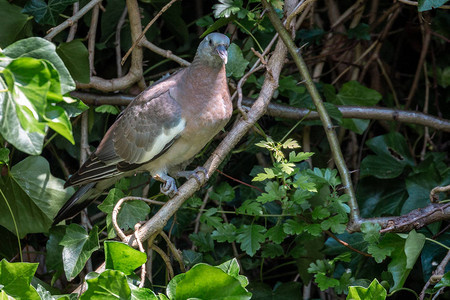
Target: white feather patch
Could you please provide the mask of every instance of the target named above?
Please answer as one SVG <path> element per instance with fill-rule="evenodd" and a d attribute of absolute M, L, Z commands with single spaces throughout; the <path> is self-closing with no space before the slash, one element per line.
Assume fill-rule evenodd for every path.
<path fill-rule="evenodd" d="M 186 123 L 185 119 L 181 119 L 177 126 L 162 131 L 161 134 L 156 137 L 152 147 L 149 152 L 144 152 L 142 156 L 135 163 L 142 163 L 150 161 L 154 157 L 160 153 L 164 148 L 166 144 L 167 144 L 171 141 L 179 134 L 184 130 Z"/>

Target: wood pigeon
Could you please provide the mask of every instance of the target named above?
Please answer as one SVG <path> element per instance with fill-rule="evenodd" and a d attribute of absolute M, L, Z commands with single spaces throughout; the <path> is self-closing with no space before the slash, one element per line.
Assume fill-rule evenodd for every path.
<path fill-rule="evenodd" d="M 225 64 L 227 63 L 227 51 L 230 41 L 228 37 L 219 33 L 211 33 L 206 36 L 199 46 L 192 64 L 169 77 L 154 84 L 138 95 L 120 115 L 104 136 L 97 149 L 80 168 L 80 169 L 67 180 L 65 186 L 81 186 L 63 206 L 54 219 L 54 225 L 65 219 L 74 217 L 106 189 L 122 177 L 127 176 L 146 170 L 156 179 L 162 182 L 160 189 L 165 195 L 172 196 L 178 191 L 173 177 L 189 177 L 200 168 L 193 171 L 183 171 L 197 153 L 226 125 L 232 114 L 232 105 L 226 78 Z"/>

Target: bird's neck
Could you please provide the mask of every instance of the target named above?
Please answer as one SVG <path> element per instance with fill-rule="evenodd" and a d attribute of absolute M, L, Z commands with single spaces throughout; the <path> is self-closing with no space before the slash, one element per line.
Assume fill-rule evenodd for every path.
<path fill-rule="evenodd" d="M 220 65 L 212 65 L 203 61 L 195 60 L 191 64 L 186 71 L 183 82 L 183 86 L 184 92 L 189 93 L 197 94 L 201 93 L 205 94 L 214 93 L 214 91 L 211 91 L 211 87 L 217 86 L 221 86 L 225 82 L 226 84 L 226 75 L 225 66 L 222 62 Z M 204 91 L 201 89 L 205 89 Z"/>

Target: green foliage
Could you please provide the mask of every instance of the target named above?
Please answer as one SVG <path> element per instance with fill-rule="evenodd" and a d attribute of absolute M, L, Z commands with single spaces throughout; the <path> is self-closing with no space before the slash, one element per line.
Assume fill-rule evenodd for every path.
<path fill-rule="evenodd" d="M 45 24 L 53 25 L 53 26 L 57 25 L 57 21 L 59 16 L 65 9 L 69 5 L 74 3 L 74 0 L 49 0 L 47 4 L 44 0 L 29 0 L 25 6 L 22 12 L 27 13 L 33 16 L 38 23 Z"/>
<path fill-rule="evenodd" d="M 383 286 L 379 283 L 377 279 L 374 279 L 370 285 L 366 288 L 359 286 L 350 286 L 349 289 L 349 293 L 346 299 L 349 300 L 362 300 L 369 299 L 378 300 L 382 300 L 386 299 L 387 293 L 387 292 Z"/>
<path fill-rule="evenodd" d="M 104 245 L 105 253 L 105 269 L 112 269 L 122 271 L 126 275 L 131 275 L 135 269 L 139 267 L 147 261 L 146 254 L 132 248 L 124 243 L 112 241 L 105 241 Z"/>
<path fill-rule="evenodd" d="M 67 228 L 64 236 L 59 244 L 63 246 L 62 255 L 64 266 L 65 275 L 68 280 L 71 280 L 80 273 L 88 259 L 95 250 L 99 249 L 98 232 L 98 228 L 94 227 L 88 234 L 85 229 L 76 224 L 70 224 Z"/>
<path fill-rule="evenodd" d="M 420 12 L 427 11 L 429 10 L 438 8 L 446 3 L 449 0 L 419 0 L 418 3 L 418 11 Z"/>
<path fill-rule="evenodd" d="M 53 176 L 50 172 L 49 164 L 46 159 L 40 156 L 31 156 L 14 165 L 6 175 L 0 177 L 0 190 L 2 191 L 0 205 L 0 224 L 18 236 L 23 237 L 29 233 L 48 232 L 49 227 L 51 226 L 52 220 L 62 205 L 73 192 L 73 188 L 64 189 L 62 180 Z"/>
<path fill-rule="evenodd" d="M 40 300 L 39 295 L 34 287 L 30 285 L 32 279 L 35 272 L 38 267 L 38 263 L 10 263 L 3 259 L 0 262 L 0 281 L 2 293 L 2 299 L 9 299 L 9 297 L 13 297 L 16 299 L 21 299 Z"/>

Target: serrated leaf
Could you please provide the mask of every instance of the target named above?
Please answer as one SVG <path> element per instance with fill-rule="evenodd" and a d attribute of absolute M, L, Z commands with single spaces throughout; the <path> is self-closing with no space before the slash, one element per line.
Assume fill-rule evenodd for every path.
<path fill-rule="evenodd" d="M 114 115 L 116 115 L 120 113 L 119 109 L 116 107 L 112 105 L 102 105 L 95 108 L 95 112 L 102 113 L 108 113 Z"/>
<path fill-rule="evenodd" d="M 301 152 L 296 154 L 295 152 L 290 152 L 289 155 L 289 162 L 295 163 L 303 161 L 311 157 L 311 156 L 315 154 L 312 152 Z"/>
<path fill-rule="evenodd" d="M 261 244 L 265 239 L 264 233 L 266 232 L 266 228 L 260 225 L 256 225 L 252 224 L 253 225 L 244 225 L 240 227 L 237 231 L 238 235 L 237 236 L 236 241 L 240 243 L 240 248 L 244 251 L 249 255 L 252 256 L 261 248 Z"/>
<path fill-rule="evenodd" d="M 315 207 L 311 215 L 314 220 L 322 219 L 326 218 L 330 216 L 330 213 L 328 209 L 322 206 L 319 206 Z"/>
<path fill-rule="evenodd" d="M 284 253 L 284 251 L 282 247 L 278 244 L 269 243 L 264 246 L 261 255 L 265 258 L 275 258 L 283 255 Z"/>
<path fill-rule="evenodd" d="M 291 149 L 300 148 L 300 146 L 297 141 L 290 138 L 288 139 L 282 144 L 282 148 L 287 149 Z"/>
<path fill-rule="evenodd" d="M 283 225 L 281 223 L 270 228 L 266 233 L 266 237 L 270 240 L 278 244 L 280 244 L 285 239 L 287 235 L 284 231 Z"/>
<path fill-rule="evenodd" d="M 263 214 L 263 208 L 261 204 L 260 203 L 253 200 L 247 200 L 235 211 L 239 214 L 245 214 L 257 216 Z"/>
<path fill-rule="evenodd" d="M 214 242 L 211 235 L 204 232 L 201 232 L 197 233 L 193 233 L 189 235 L 189 239 L 198 247 L 199 251 L 204 252 L 206 252 L 214 250 Z"/>
<path fill-rule="evenodd" d="M 380 233 L 381 227 L 378 223 L 364 222 L 366 223 L 361 224 L 361 232 L 364 233 L 364 240 L 368 242 L 369 243 L 378 243 L 380 237 Z"/>
<path fill-rule="evenodd" d="M 235 241 L 236 239 L 236 227 L 232 224 L 222 224 L 222 225 L 218 227 L 211 233 L 211 237 L 215 240 L 219 242 L 226 242 L 230 243 Z"/>
<path fill-rule="evenodd" d="M 235 192 L 231 185 L 226 182 L 223 182 L 216 186 L 212 192 L 210 192 L 210 198 L 217 201 L 222 202 L 228 202 L 232 201 L 235 197 Z"/>
<path fill-rule="evenodd" d="M 295 235 L 299 234 L 303 232 L 305 228 L 305 224 L 298 222 L 292 219 L 288 219 L 283 225 L 283 230 L 286 234 Z"/>
<path fill-rule="evenodd" d="M 242 0 L 220 0 L 218 1 L 222 4 L 214 4 L 212 8 L 213 8 L 215 18 L 219 18 L 223 17 L 228 18 L 233 14 L 237 13 L 238 12 L 242 9 Z"/>

